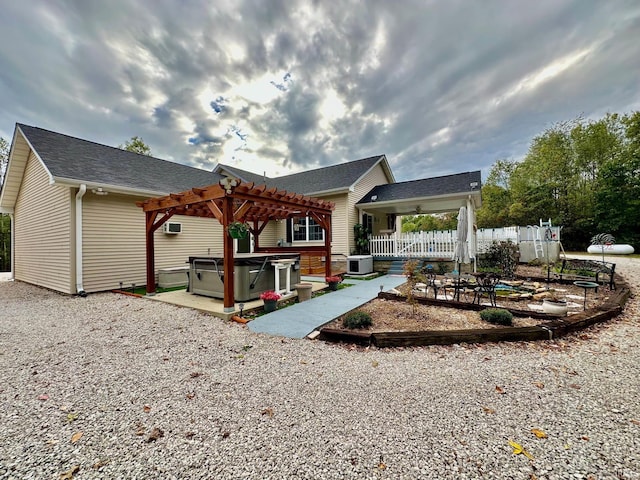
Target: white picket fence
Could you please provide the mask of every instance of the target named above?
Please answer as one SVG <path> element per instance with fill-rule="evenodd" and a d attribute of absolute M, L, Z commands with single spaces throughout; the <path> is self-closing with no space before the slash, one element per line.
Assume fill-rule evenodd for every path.
<path fill-rule="evenodd" d="M 387 235 L 370 236 L 370 251 L 373 256 L 384 257 L 414 257 L 419 258 L 430 257 L 445 258 L 452 257 L 455 246 L 457 234 L 457 230 L 448 230 L 444 231 L 432 231 L 412 232 L 400 234 L 396 233 Z M 494 241 L 505 241 L 509 240 L 515 243 L 526 241 L 545 241 L 545 228 L 534 226 L 520 227 L 516 226 L 491 229 L 480 229 L 476 232 L 477 244 L 477 253 L 484 253 Z M 560 241 L 560 235 L 561 227 L 551 227 L 551 237 L 553 241 Z"/>

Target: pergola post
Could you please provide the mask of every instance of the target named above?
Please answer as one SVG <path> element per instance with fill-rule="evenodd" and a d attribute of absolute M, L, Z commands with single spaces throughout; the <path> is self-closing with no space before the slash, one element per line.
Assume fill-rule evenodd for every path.
<path fill-rule="evenodd" d="M 328 277 L 332 275 L 331 238 L 331 217 L 327 218 L 326 215 L 324 219 L 325 227 L 325 259 L 326 257 L 325 266 L 325 276 Z"/>
<path fill-rule="evenodd" d="M 235 304 L 234 279 L 234 262 L 233 239 L 228 232 L 228 225 L 234 220 L 233 199 L 228 196 L 223 199 L 223 240 L 224 258 L 223 262 L 224 274 L 224 293 L 223 308 L 225 312 L 233 312 Z"/>
<path fill-rule="evenodd" d="M 155 268 L 154 235 L 155 230 L 153 227 L 155 219 L 158 213 L 157 211 L 145 211 L 146 221 L 146 293 L 149 295 L 155 294 L 156 290 L 155 277 Z"/>

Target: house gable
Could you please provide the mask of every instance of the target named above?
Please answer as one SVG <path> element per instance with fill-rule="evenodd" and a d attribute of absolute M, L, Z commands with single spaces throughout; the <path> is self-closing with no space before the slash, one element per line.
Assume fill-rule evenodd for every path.
<path fill-rule="evenodd" d="M 72 250 L 75 246 L 71 240 L 73 231 L 72 220 L 73 211 L 71 188 L 50 185 L 48 173 L 32 151 L 26 163 L 23 176 L 15 203 L 13 224 L 15 243 L 14 250 L 16 258 L 14 275 L 15 279 L 39 285 L 66 293 L 74 293 L 72 270 Z"/>

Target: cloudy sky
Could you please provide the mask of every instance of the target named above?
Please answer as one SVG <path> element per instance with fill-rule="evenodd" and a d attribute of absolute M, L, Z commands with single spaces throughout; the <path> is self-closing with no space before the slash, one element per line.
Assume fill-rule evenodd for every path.
<path fill-rule="evenodd" d="M 4 2 L 0 11 L 0 135 L 10 141 L 16 121 L 115 146 L 136 135 L 143 138 L 155 156 L 211 170 L 219 162 L 273 176 L 386 153 L 397 181 L 482 169 L 484 178 L 496 158 L 521 158 L 533 137 L 555 123 L 579 117 L 598 118 L 608 112 L 628 112 L 640 109 L 640 3 L 636 0 L 439 1 L 435 0 L 370 1 L 226 0 L 37 0 Z"/>

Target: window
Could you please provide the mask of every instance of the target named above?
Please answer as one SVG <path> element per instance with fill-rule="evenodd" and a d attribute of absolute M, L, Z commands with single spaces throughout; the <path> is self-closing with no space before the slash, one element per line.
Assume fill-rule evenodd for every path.
<path fill-rule="evenodd" d="M 316 223 L 314 219 L 310 217 L 294 217 L 292 219 L 293 241 L 324 241 L 324 232 L 320 225 Z"/>

